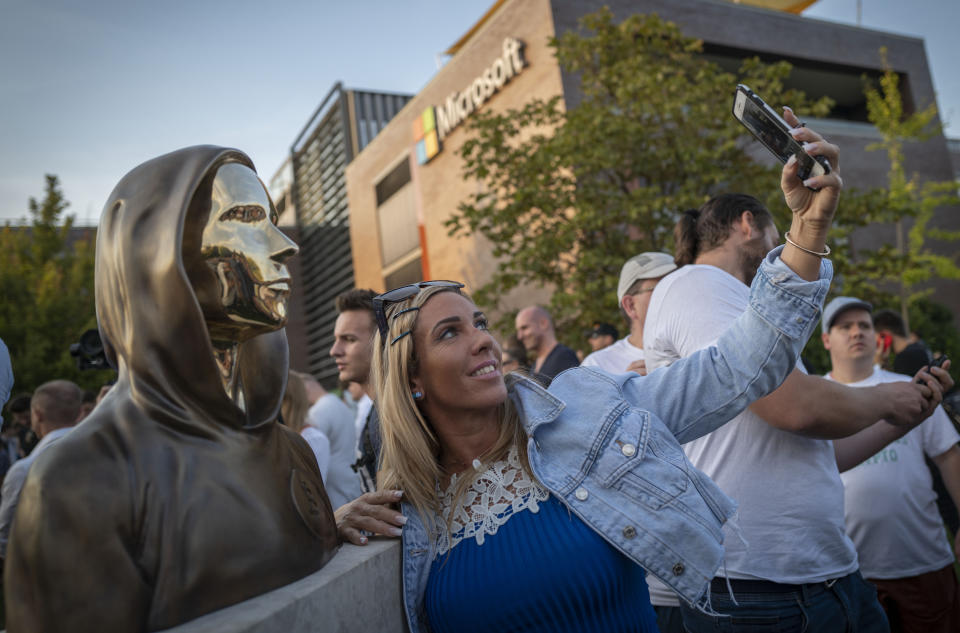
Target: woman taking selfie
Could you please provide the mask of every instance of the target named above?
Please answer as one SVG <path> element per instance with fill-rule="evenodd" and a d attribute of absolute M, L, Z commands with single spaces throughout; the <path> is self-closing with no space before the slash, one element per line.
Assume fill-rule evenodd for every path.
<path fill-rule="evenodd" d="M 713 347 L 644 377 L 632 373 L 615 376 L 580 367 L 560 374 L 547 391 L 529 379 L 501 374 L 501 350 L 487 328 L 485 317 L 455 282 L 424 282 L 393 290 L 373 299 L 378 325 L 373 366 L 383 441 L 378 490 L 337 513 L 341 537 L 361 545 L 367 541 L 360 530 L 403 536 L 403 595 L 410 632 L 487 631 L 657 631 L 643 570 L 656 575 L 690 603 L 710 613 L 709 583 L 723 563 L 721 525 L 733 516 L 736 505 L 688 462 L 679 444 L 712 431 L 784 381 L 816 324 L 833 272 L 823 253 L 841 185 L 837 170 L 807 182 L 817 193 L 800 183 L 793 160 L 784 167 L 781 185 L 794 216 L 787 245 L 769 253 L 752 286 L 750 308 Z M 838 166 L 837 149 L 808 128 L 797 128 L 794 136 Z M 930 401 L 939 402 L 939 384 L 932 380 Z M 387 505 L 401 501 L 401 514 Z"/>

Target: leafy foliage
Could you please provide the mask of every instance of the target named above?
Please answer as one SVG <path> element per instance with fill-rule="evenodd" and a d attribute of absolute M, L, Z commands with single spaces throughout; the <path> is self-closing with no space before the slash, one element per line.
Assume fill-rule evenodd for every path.
<path fill-rule="evenodd" d="M 904 152 L 904 144 L 925 140 L 942 131 L 934 124 L 937 112 L 935 103 L 906 117 L 899 88 L 899 76 L 886 64 L 885 51 L 881 50 L 886 70 L 877 87 L 868 84 L 865 90 L 869 119 L 881 133 L 882 141 L 869 145 L 867 150 L 885 150 L 889 161 L 888 185 L 867 207 L 863 221 L 867 223 L 893 223 L 897 230 L 897 244 L 883 246 L 875 250 L 858 252 L 860 263 L 846 272 L 845 278 L 851 286 L 862 285 L 866 291 L 881 292 L 892 287 L 900 302 L 900 309 L 909 328 L 908 307 L 914 302 L 930 293 L 924 284 L 934 277 L 960 280 L 959 255 L 947 256 L 935 253 L 929 249 L 929 240 L 952 241 L 960 240 L 960 231 L 946 231 L 931 225 L 935 212 L 944 206 L 960 204 L 957 181 L 921 181 L 918 175 L 907 176 Z"/>
<path fill-rule="evenodd" d="M 479 233 L 489 239 L 500 262 L 489 283 L 474 292 L 474 298 L 485 307 L 497 308 L 500 297 L 523 283 L 554 289 L 550 308 L 568 345 L 580 346 L 576 335 L 595 321 L 618 322 L 615 290 L 620 268 L 626 259 L 643 251 L 672 250 L 672 229 L 679 213 L 725 191 L 753 192 L 784 222 L 789 215 L 779 191 L 779 169 L 750 159 L 744 148 L 753 143 L 729 112 L 737 81 L 748 84 L 772 104 L 791 103 L 797 112 L 823 116 L 831 105 L 826 98 L 811 104 L 803 95 L 783 86 L 791 68 L 788 63 L 765 64 L 756 59 L 745 60 L 737 77 L 702 57 L 702 42 L 682 35 L 676 26 L 653 15 L 636 15 L 617 22 L 607 8 L 582 18 L 580 32 L 567 32 L 550 43 L 563 70 L 580 76 L 582 101 L 566 110 L 560 97 L 532 101 L 519 110 L 475 112 L 468 124 L 472 134 L 460 151 L 465 162 L 464 177 L 481 183 L 478 191 L 461 204 L 447 224 L 451 235 Z M 499 323 L 507 331 L 511 313 Z"/>
<path fill-rule="evenodd" d="M 0 230 L 0 328 L 0 336 L 9 348 L 15 375 L 15 392 L 30 391 L 48 380 L 63 378 L 73 380 L 85 388 L 96 389 L 111 376 L 109 372 L 80 372 L 69 353 L 70 344 L 76 342 L 85 330 L 96 326 L 93 289 L 94 253 L 92 240 L 72 235 L 73 217 L 63 215 L 69 204 L 64 198 L 55 175 L 46 175 L 45 197 L 40 201 L 31 198 L 29 202 L 30 227 L 14 227 L 8 224 Z"/>
<path fill-rule="evenodd" d="M 952 359 L 960 355 L 960 338 L 948 309 L 929 298 L 932 292 L 927 283 L 934 278 L 960 280 L 960 254 L 955 248 L 951 256 L 937 253 L 930 249 L 930 241 L 960 241 L 960 231 L 947 231 L 932 225 L 934 214 L 943 207 L 960 204 L 957 194 L 959 184 L 955 181 L 922 181 L 916 173 L 908 178 L 904 149 L 907 144 L 923 141 L 941 132 L 935 123 L 937 111 L 935 104 L 906 116 L 899 87 L 899 75 L 887 66 L 885 51 L 880 49 L 885 71 L 877 86 L 867 83 L 865 87 L 869 120 L 881 134 L 881 141 L 868 146 L 868 150 L 884 150 L 889 161 L 888 186 L 864 192 L 845 192 L 835 251 L 835 263 L 838 274 L 832 293 L 859 297 L 872 302 L 878 308 L 887 307 L 899 310 L 908 329 L 916 332 L 934 349 L 945 351 Z M 874 249 L 854 249 L 850 236 L 857 228 L 873 224 L 894 224 L 898 243 L 881 245 Z M 829 358 L 817 339 L 810 341 L 805 354 L 820 371 L 829 367 Z M 958 365 L 951 374 L 958 375 Z"/>

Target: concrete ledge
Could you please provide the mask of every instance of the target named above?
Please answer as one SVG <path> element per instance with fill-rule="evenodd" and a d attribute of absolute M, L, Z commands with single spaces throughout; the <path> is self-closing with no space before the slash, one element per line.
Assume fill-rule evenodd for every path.
<path fill-rule="evenodd" d="M 166 633 L 290 633 L 309 631 L 381 633 L 403 633 L 407 631 L 401 597 L 401 548 L 399 539 L 372 539 L 367 546 L 343 545 L 335 557 L 321 570 L 296 582 L 230 607 L 216 611 L 174 628 L 167 629 Z"/>

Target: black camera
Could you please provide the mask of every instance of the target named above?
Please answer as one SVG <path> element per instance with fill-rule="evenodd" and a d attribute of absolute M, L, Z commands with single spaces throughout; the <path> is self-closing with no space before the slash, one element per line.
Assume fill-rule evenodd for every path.
<path fill-rule="evenodd" d="M 89 329 L 81 335 L 79 342 L 70 345 L 70 353 L 76 360 L 77 365 L 79 370 L 101 370 L 110 368 L 104 351 L 104 347 L 98 329 Z"/>

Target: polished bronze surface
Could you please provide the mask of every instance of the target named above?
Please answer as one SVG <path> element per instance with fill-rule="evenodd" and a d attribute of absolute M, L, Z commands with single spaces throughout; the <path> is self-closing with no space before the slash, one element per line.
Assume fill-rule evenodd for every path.
<path fill-rule="evenodd" d="M 291 280 L 284 262 L 298 251 L 297 246 L 276 227 L 277 213 L 263 185 L 252 169 L 240 163 L 226 163 L 217 169 L 211 184 L 209 207 L 205 195 L 202 201 L 195 199 L 185 229 L 195 235 L 204 216 L 198 260 L 186 252 L 184 259 L 192 264 L 187 270 L 207 325 L 224 388 L 238 406 L 244 409 L 244 393 L 237 389 L 236 370 L 238 344 L 262 333 L 278 329 L 286 323 L 286 308 Z M 185 249 L 196 248 L 189 239 Z"/>
<path fill-rule="evenodd" d="M 276 227 L 277 214 L 263 186 L 253 171 L 239 163 L 228 163 L 218 169 L 212 184 L 212 204 L 202 235 L 201 254 L 218 281 L 217 306 L 228 319 L 225 324 L 212 307 L 202 305 L 213 339 L 244 340 L 249 337 L 284 325 L 286 321 L 286 304 L 291 280 L 283 262 L 298 251 L 296 245 Z"/>
<path fill-rule="evenodd" d="M 313 454 L 300 437 L 275 422 L 289 365 L 284 327 L 289 280 L 284 263 L 297 249 L 275 226 L 276 213 L 247 156 L 235 150 L 200 145 L 161 156 L 135 168 L 119 182 L 103 211 L 97 239 L 96 287 L 98 320 L 108 356 L 118 367 L 118 382 L 89 417 L 37 459 L 24 486 L 8 549 L 5 574 L 8 631 L 141 631 L 167 628 L 296 580 L 322 567 L 337 549 L 335 523 Z"/>

